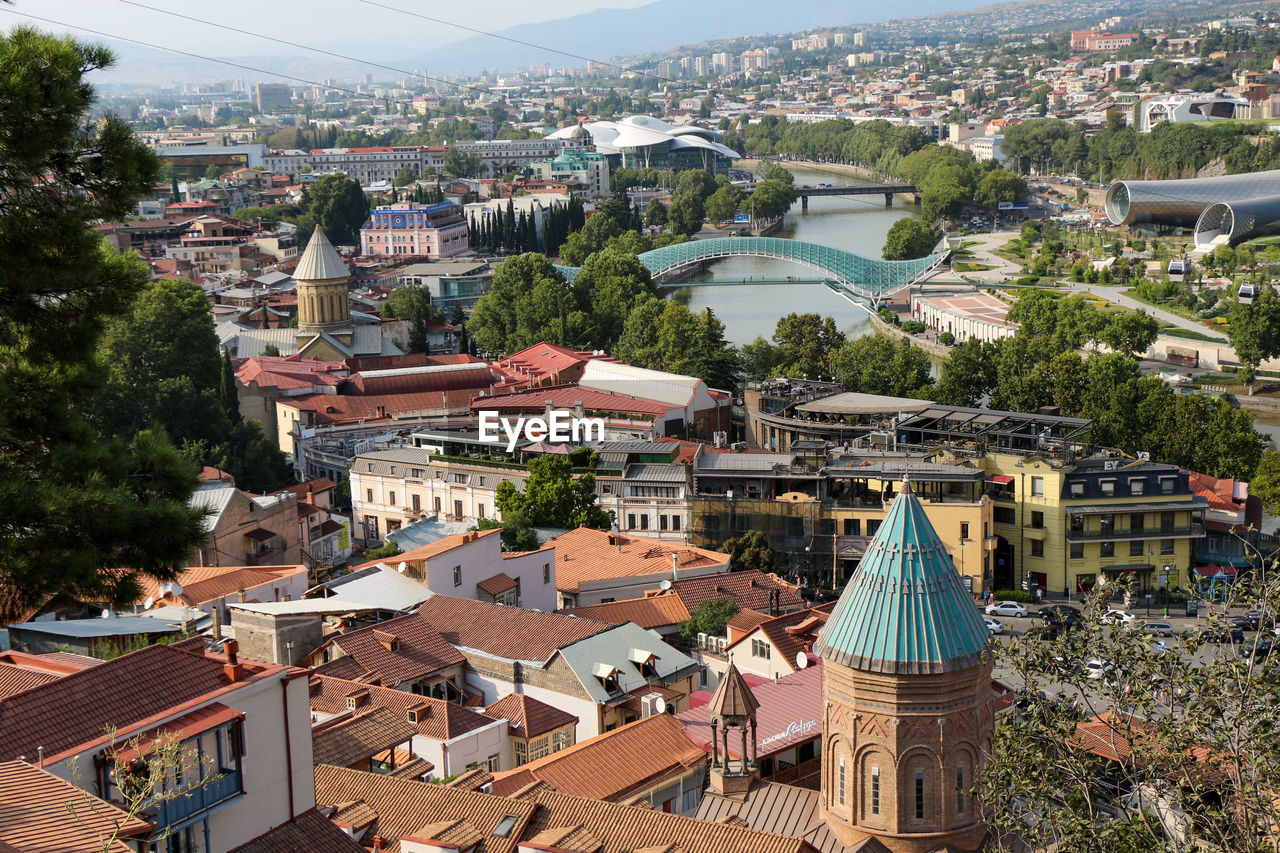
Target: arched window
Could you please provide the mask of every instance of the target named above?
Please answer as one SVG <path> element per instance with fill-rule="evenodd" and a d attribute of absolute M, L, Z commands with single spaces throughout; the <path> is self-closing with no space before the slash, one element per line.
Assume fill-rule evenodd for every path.
<path fill-rule="evenodd" d="M 963 764 L 957 764 L 955 768 L 956 796 L 956 812 L 961 815 L 965 813 L 967 803 L 965 785 L 965 769 Z"/>
<path fill-rule="evenodd" d="M 838 800 L 840 805 L 843 806 L 846 804 L 846 763 L 845 759 L 842 755 L 839 760 L 838 775 Z"/>
<path fill-rule="evenodd" d="M 870 774 L 869 811 L 871 815 L 880 815 L 880 810 L 881 785 L 880 770 L 879 765 L 873 765 L 870 769 Z"/>

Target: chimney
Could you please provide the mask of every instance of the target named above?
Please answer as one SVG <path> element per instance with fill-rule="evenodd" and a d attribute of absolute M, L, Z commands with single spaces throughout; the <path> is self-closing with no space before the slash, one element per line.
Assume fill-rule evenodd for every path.
<path fill-rule="evenodd" d="M 227 639 L 224 644 L 224 650 L 228 661 L 224 665 L 224 673 L 229 680 L 233 682 L 238 682 L 244 680 L 244 666 L 238 662 L 238 642 L 234 639 Z"/>
<path fill-rule="evenodd" d="M 679 563 L 678 560 L 678 555 L 676 552 L 672 552 L 671 559 L 672 557 L 672 571 L 673 581 L 679 581 L 678 572 Z"/>
<path fill-rule="evenodd" d="M 241 603 L 245 603 L 247 599 L 245 588 L 241 588 L 237 590 L 237 602 Z"/>
<path fill-rule="evenodd" d="M 384 836 L 376 835 L 373 838 L 373 850 L 376 853 L 380 853 L 386 849 Z"/>
<path fill-rule="evenodd" d="M 222 602 L 218 602 L 213 605 L 211 613 L 212 617 L 212 626 L 211 630 L 213 638 L 216 640 L 222 639 Z"/>

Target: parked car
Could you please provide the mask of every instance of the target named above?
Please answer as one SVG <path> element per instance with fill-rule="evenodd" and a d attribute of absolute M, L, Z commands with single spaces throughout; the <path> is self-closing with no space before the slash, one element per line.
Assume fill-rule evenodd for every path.
<path fill-rule="evenodd" d="M 1062 630 L 1057 623 L 1050 623 L 1046 622 L 1029 628 L 1024 634 L 1024 639 L 1033 640 L 1037 638 L 1042 638 L 1046 640 L 1056 640 Z"/>
<path fill-rule="evenodd" d="M 1244 643 L 1244 633 L 1239 628 L 1223 628 L 1203 631 L 1199 637 L 1199 642 L 1204 643 Z"/>
<path fill-rule="evenodd" d="M 1028 615 L 1028 609 L 1023 605 L 1017 602 L 1011 601 L 1001 601 L 999 602 L 994 602 L 985 608 L 985 614 L 990 615 L 1025 617 Z"/>
<path fill-rule="evenodd" d="M 1036 615 L 1042 618 L 1063 617 L 1068 615 L 1081 616 L 1081 611 L 1077 608 L 1069 605 L 1059 604 L 1056 604 L 1044 607 L 1037 611 Z"/>
<path fill-rule="evenodd" d="M 1157 636 L 1164 637 L 1169 637 L 1173 635 L 1173 628 L 1170 623 L 1157 621 L 1147 621 L 1143 623 L 1144 630 Z"/>
<path fill-rule="evenodd" d="M 1133 622 L 1135 618 L 1133 614 L 1120 610 L 1110 609 L 1101 616 L 1101 622 L 1105 624 L 1128 624 Z"/>
<path fill-rule="evenodd" d="M 1100 659 L 1095 658 L 1087 661 L 1084 666 L 1084 670 L 1087 678 L 1091 680 L 1101 680 L 1108 675 L 1114 670 L 1114 666 Z"/>
<path fill-rule="evenodd" d="M 996 620 L 988 617 L 984 617 L 984 621 L 988 629 L 990 634 L 1003 634 L 1005 631 L 1004 625 Z"/>
<path fill-rule="evenodd" d="M 1267 656 L 1273 651 L 1274 641 L 1270 639 L 1261 639 L 1254 643 L 1246 643 L 1241 645 L 1240 654 L 1244 657 L 1262 658 Z"/>

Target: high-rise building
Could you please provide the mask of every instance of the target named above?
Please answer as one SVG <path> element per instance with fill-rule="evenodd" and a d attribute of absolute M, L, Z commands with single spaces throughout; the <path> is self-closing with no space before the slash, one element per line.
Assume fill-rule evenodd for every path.
<path fill-rule="evenodd" d="M 761 49 L 744 51 L 741 56 L 741 70 L 746 71 L 768 68 L 769 64 L 770 58 L 768 51 Z"/>
<path fill-rule="evenodd" d="M 288 84 L 266 83 L 259 83 L 254 85 L 254 104 L 258 112 L 265 112 L 276 107 L 290 106 L 292 93 L 291 88 Z"/>
<path fill-rule="evenodd" d="M 728 71 L 730 66 L 730 60 L 728 52 L 718 52 L 711 55 L 711 64 L 713 72 L 718 73 L 723 73 Z"/>
<path fill-rule="evenodd" d="M 864 46 L 865 42 L 865 33 L 861 31 L 853 33 L 853 46 Z"/>

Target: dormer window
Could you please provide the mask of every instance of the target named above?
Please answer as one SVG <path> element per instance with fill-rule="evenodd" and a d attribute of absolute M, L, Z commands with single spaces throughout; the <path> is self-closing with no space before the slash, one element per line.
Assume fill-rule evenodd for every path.
<path fill-rule="evenodd" d="M 1130 493 L 1133 496 L 1141 496 L 1145 494 L 1145 479 L 1135 478 L 1129 481 Z"/>
<path fill-rule="evenodd" d="M 1116 481 L 1113 479 L 1100 480 L 1100 492 L 1103 497 L 1111 497 L 1115 495 L 1115 489 Z"/>
<path fill-rule="evenodd" d="M 620 691 L 619 678 L 620 673 L 618 669 L 610 664 L 598 663 L 593 665 L 593 674 L 605 689 L 607 693 L 612 694 Z"/>

